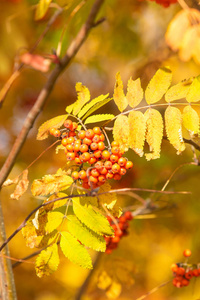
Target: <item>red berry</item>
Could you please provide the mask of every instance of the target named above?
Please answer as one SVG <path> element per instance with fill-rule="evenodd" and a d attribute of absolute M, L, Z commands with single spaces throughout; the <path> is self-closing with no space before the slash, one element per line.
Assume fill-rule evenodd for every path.
<path fill-rule="evenodd" d="M 186 257 L 190 257 L 191 255 L 192 254 L 190 249 L 186 249 L 183 251 L 183 255 Z"/>

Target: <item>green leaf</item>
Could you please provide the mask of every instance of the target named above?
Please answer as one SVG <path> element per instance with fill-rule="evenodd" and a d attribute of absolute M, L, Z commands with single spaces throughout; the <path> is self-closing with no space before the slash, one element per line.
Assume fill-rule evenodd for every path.
<path fill-rule="evenodd" d="M 152 104 L 157 102 L 161 99 L 168 89 L 171 83 L 172 78 L 172 74 L 171 70 L 167 67 L 163 67 L 165 68 L 160 68 L 153 77 L 149 83 L 145 91 L 145 95 L 146 101 L 148 104 Z"/>
<path fill-rule="evenodd" d="M 190 79 L 180 82 L 177 84 L 173 86 L 166 92 L 165 97 L 166 102 L 170 103 L 171 102 L 176 100 L 181 99 L 186 97 L 192 83 L 192 79 L 190 77 Z"/>
<path fill-rule="evenodd" d="M 78 117 L 83 119 L 81 120 L 84 120 L 86 118 L 95 111 L 111 100 L 111 99 L 112 98 L 108 99 L 107 98 L 109 94 L 109 93 L 105 95 L 100 95 L 100 96 L 92 100 L 82 108 L 83 109 L 79 112 Z M 81 117 L 84 116 L 83 118 Z"/>
<path fill-rule="evenodd" d="M 93 209 L 91 205 L 87 205 L 83 199 L 83 206 L 80 198 L 73 198 L 73 210 L 78 219 L 89 228 L 98 234 L 112 236 L 113 234 L 113 230 L 108 221 L 103 215 Z"/>
<path fill-rule="evenodd" d="M 53 1 L 51 0 L 39 0 L 39 2 L 36 9 L 35 16 L 35 20 L 39 20 L 43 18 L 45 15 L 48 9 L 50 4 Z"/>
<path fill-rule="evenodd" d="M 50 175 L 45 175 L 42 179 L 38 179 L 34 180 L 31 189 L 31 193 L 32 191 L 33 196 L 46 195 L 47 195 L 60 192 L 60 191 L 65 190 L 70 187 L 73 182 L 73 180 L 70 176 L 66 175 L 66 172 L 60 169 L 59 169 L 56 174 Z"/>
<path fill-rule="evenodd" d="M 93 115 L 87 118 L 84 123 L 86 124 L 100 122 L 110 120 L 115 117 L 113 114 L 99 114 L 97 115 Z"/>
<path fill-rule="evenodd" d="M 199 76 L 195 78 L 189 88 L 189 90 L 187 94 L 186 99 L 189 103 L 194 102 L 198 102 L 200 99 L 200 74 Z"/>
<path fill-rule="evenodd" d="M 126 97 L 128 101 L 128 104 L 133 108 L 137 106 L 142 101 L 144 92 L 141 86 L 141 82 L 139 77 L 137 80 L 132 80 L 132 78 L 130 78 L 128 82 L 127 88 L 127 92 Z"/>
<path fill-rule="evenodd" d="M 76 84 L 76 91 L 78 95 L 78 99 L 77 100 L 74 104 L 73 111 L 73 115 L 75 115 L 76 116 L 84 105 L 90 100 L 90 93 L 88 88 L 82 85 L 83 84 L 79 82 L 77 83 Z"/>
<path fill-rule="evenodd" d="M 93 250 L 105 252 L 106 248 L 106 243 L 104 237 L 101 236 L 92 231 L 85 226 L 78 220 L 76 216 L 72 215 L 68 215 L 67 218 L 67 227 L 70 233 L 76 238 L 84 245 L 88 247 L 93 249 Z"/>
<path fill-rule="evenodd" d="M 120 73 L 118 72 L 116 75 L 116 82 L 115 84 L 113 97 L 114 101 L 116 104 L 118 108 L 121 112 L 125 110 L 128 104 L 128 101 L 124 93 L 123 86 L 123 82 L 122 82 Z"/>
<path fill-rule="evenodd" d="M 47 215 L 47 221 L 45 226 L 45 230 L 47 234 L 53 231 L 62 223 L 64 216 L 64 214 L 60 212 L 55 211 L 53 212 L 48 212 Z"/>
<path fill-rule="evenodd" d="M 89 269 L 92 269 L 92 261 L 90 256 L 84 246 L 79 243 L 69 232 L 63 231 L 61 233 L 60 246 L 63 253 L 70 261 L 81 266 L 81 267 Z"/>
<path fill-rule="evenodd" d="M 58 247 L 56 243 L 53 244 L 41 252 L 38 256 L 36 260 L 36 273 L 38 277 L 40 277 L 47 276 L 51 274 L 55 271 L 57 270 L 59 263 Z"/>
<path fill-rule="evenodd" d="M 41 140 L 46 139 L 49 135 L 49 130 L 52 128 L 56 128 L 56 129 L 61 127 L 65 121 L 67 119 L 68 115 L 62 115 L 51 119 L 42 124 L 39 128 L 37 136 L 37 140 Z"/>

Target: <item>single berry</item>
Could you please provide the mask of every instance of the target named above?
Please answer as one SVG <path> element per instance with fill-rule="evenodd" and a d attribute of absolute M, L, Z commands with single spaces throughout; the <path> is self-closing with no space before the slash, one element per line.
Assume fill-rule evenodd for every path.
<path fill-rule="evenodd" d="M 190 249 L 186 249 L 183 251 L 183 255 L 186 257 L 190 257 L 191 255 L 192 254 Z"/>

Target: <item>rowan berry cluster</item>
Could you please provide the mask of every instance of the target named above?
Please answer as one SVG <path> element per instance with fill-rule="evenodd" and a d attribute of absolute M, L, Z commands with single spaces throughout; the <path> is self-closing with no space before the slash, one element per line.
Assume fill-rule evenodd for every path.
<path fill-rule="evenodd" d="M 73 171 L 71 175 L 74 180 L 78 180 L 82 185 L 85 189 L 94 188 L 100 186 L 110 179 L 120 180 L 122 176 L 126 174 L 127 169 L 131 169 L 133 165 L 132 161 L 128 161 L 125 157 L 122 157 L 123 153 L 119 146 L 119 143 L 115 141 L 112 142 L 110 147 L 106 147 L 104 142 L 106 138 L 99 127 L 94 127 L 93 129 L 81 130 L 77 131 L 78 124 L 68 119 L 64 123 L 65 128 L 66 128 L 65 132 L 61 134 L 61 131 L 54 128 L 50 129 L 50 134 L 56 137 L 60 137 L 62 146 L 64 146 L 67 160 L 70 161 L 74 161 L 78 166 L 77 170 Z"/>
<path fill-rule="evenodd" d="M 170 6 L 172 4 L 177 3 L 177 0 L 149 0 L 151 1 L 155 1 L 156 3 L 161 5 L 166 8 Z"/>
<path fill-rule="evenodd" d="M 109 216 L 107 216 L 107 218 L 110 224 L 114 231 L 114 237 L 105 237 L 106 245 L 106 251 L 104 251 L 108 254 L 112 253 L 113 250 L 117 248 L 119 242 L 122 237 L 127 235 L 128 233 L 127 228 L 128 230 L 129 224 L 128 222 L 133 219 L 132 213 L 130 211 L 126 211 L 120 218 L 115 219 L 117 223 L 114 223 L 111 217 Z"/>
<path fill-rule="evenodd" d="M 171 269 L 173 273 L 174 277 L 172 282 L 175 287 L 180 288 L 186 286 L 188 286 L 192 277 L 199 277 L 200 275 L 200 266 L 197 265 L 193 265 L 185 263 L 174 263 L 173 265 L 172 263 Z M 183 254 L 185 257 L 189 257 L 191 255 L 191 251 L 189 249 L 185 249 L 187 250 L 184 250 Z"/>

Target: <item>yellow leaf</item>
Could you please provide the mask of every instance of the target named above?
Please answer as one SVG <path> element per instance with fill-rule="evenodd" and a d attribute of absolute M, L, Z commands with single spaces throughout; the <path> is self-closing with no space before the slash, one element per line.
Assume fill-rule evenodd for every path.
<path fill-rule="evenodd" d="M 48 212 L 47 215 L 47 221 L 45 225 L 45 229 L 46 233 L 47 234 L 53 231 L 59 227 L 59 226 L 62 222 L 64 218 L 64 214 L 60 213 L 62 212 L 55 211 L 53 212 Z"/>
<path fill-rule="evenodd" d="M 200 99 L 200 76 L 197 76 L 193 81 L 191 85 L 190 86 L 189 90 L 187 94 L 186 99 L 189 103 L 194 102 L 198 102 Z"/>
<path fill-rule="evenodd" d="M 168 103 L 176 100 L 181 99 L 186 97 L 191 85 L 193 81 L 193 78 L 190 78 L 190 79 L 182 81 L 177 84 L 173 86 L 166 92 L 165 97 L 166 102 L 168 102 Z"/>
<path fill-rule="evenodd" d="M 57 270 L 59 263 L 58 247 L 56 243 L 54 243 L 54 244 L 48 247 L 39 254 L 36 260 L 36 268 L 35 266 L 37 276 L 40 277 L 47 276 L 51 274 L 55 271 Z"/>
<path fill-rule="evenodd" d="M 179 154 L 183 151 L 185 150 L 185 145 L 183 140 L 182 131 L 182 116 L 180 111 L 178 108 L 170 106 L 169 105 L 165 112 L 165 127 L 167 135 L 169 141 L 174 147 L 177 151 L 177 154 Z"/>
<path fill-rule="evenodd" d="M 61 127 L 66 119 L 68 115 L 62 115 L 51 119 L 42 124 L 39 128 L 37 136 L 37 140 L 42 140 L 47 138 L 49 134 L 49 130 L 52 128 L 56 128 L 56 129 Z"/>
<path fill-rule="evenodd" d="M 35 16 L 35 20 L 39 20 L 43 18 L 45 15 L 48 9 L 50 4 L 53 1 L 51 0 L 39 0 L 39 2 L 37 6 Z"/>
<path fill-rule="evenodd" d="M 83 83 L 79 82 L 77 83 L 76 84 L 76 91 L 78 95 L 77 94 L 78 98 L 77 100 L 74 104 L 73 111 L 73 115 L 75 115 L 76 116 L 84 105 L 90 100 L 90 93 L 88 88 L 81 84 Z"/>
<path fill-rule="evenodd" d="M 59 169 L 56 174 L 52 175 L 46 175 L 41 179 L 34 180 L 31 189 L 31 191 L 34 196 L 45 195 L 56 193 L 61 192 L 59 191 L 65 190 L 70 187 L 73 182 L 73 180 L 70 176 L 66 175 L 66 172 Z"/>
<path fill-rule="evenodd" d="M 133 150 L 141 157 L 143 156 L 143 151 L 145 139 L 146 129 L 146 120 L 143 113 L 139 111 L 131 111 L 129 114 L 128 118 L 129 124 L 129 138 L 128 143 L 130 148 Z"/>
<path fill-rule="evenodd" d="M 84 123 L 87 124 L 100 122 L 110 120 L 114 118 L 115 116 L 112 114 L 100 114 L 96 115 L 93 115 L 87 118 Z"/>
<path fill-rule="evenodd" d="M 142 101 L 144 92 L 143 91 L 142 87 L 141 86 L 141 82 L 139 77 L 137 80 L 132 80 L 132 78 L 130 78 L 128 82 L 127 88 L 127 92 L 126 97 L 128 101 L 128 104 L 133 108 L 137 106 Z"/>
<path fill-rule="evenodd" d="M 155 110 L 156 109 L 149 108 L 145 113 L 144 115 L 146 120 L 146 140 L 149 145 L 151 153 L 145 154 L 147 160 L 156 159 L 160 157 L 161 145 L 163 134 L 163 120 L 161 115 L 159 111 Z"/>
<path fill-rule="evenodd" d="M 121 149 L 125 151 L 129 150 L 128 149 L 129 130 L 129 126 L 128 117 L 124 115 L 119 115 L 115 121 L 113 129 L 113 137 L 115 141 L 119 142 L 120 146 Z"/>
<path fill-rule="evenodd" d="M 28 175 L 28 170 L 26 170 L 28 169 L 24 170 L 22 174 L 22 178 L 18 183 L 13 194 L 12 193 L 10 197 L 13 199 L 19 200 L 20 197 L 25 193 L 28 188 L 29 184 Z"/>
<path fill-rule="evenodd" d="M 44 206 L 44 207 L 40 208 L 43 209 L 45 211 L 55 210 L 54 209 L 64 206 L 67 202 L 68 200 L 67 198 L 65 199 L 56 201 Z M 52 200 L 60 198 L 67 197 L 68 195 L 64 193 L 61 192 L 61 193 L 54 194 L 52 195 L 42 203 L 47 203 L 51 201 Z"/>
<path fill-rule="evenodd" d="M 196 111 L 189 105 L 184 108 L 182 116 L 183 120 L 183 125 L 189 132 L 191 137 L 193 137 L 195 135 L 199 134 L 199 117 Z"/>
<path fill-rule="evenodd" d="M 115 84 L 113 98 L 118 108 L 121 112 L 125 110 L 128 104 L 128 101 L 124 93 L 123 87 L 123 83 L 121 79 L 121 78 L 119 71 L 116 75 L 116 82 Z"/>
<path fill-rule="evenodd" d="M 161 99 L 168 89 L 171 83 L 172 78 L 172 74 L 171 70 L 167 67 L 162 67 L 164 68 L 160 68 L 155 74 L 149 83 L 145 91 L 145 95 L 146 101 L 148 104 L 152 104 L 157 102 Z"/>

